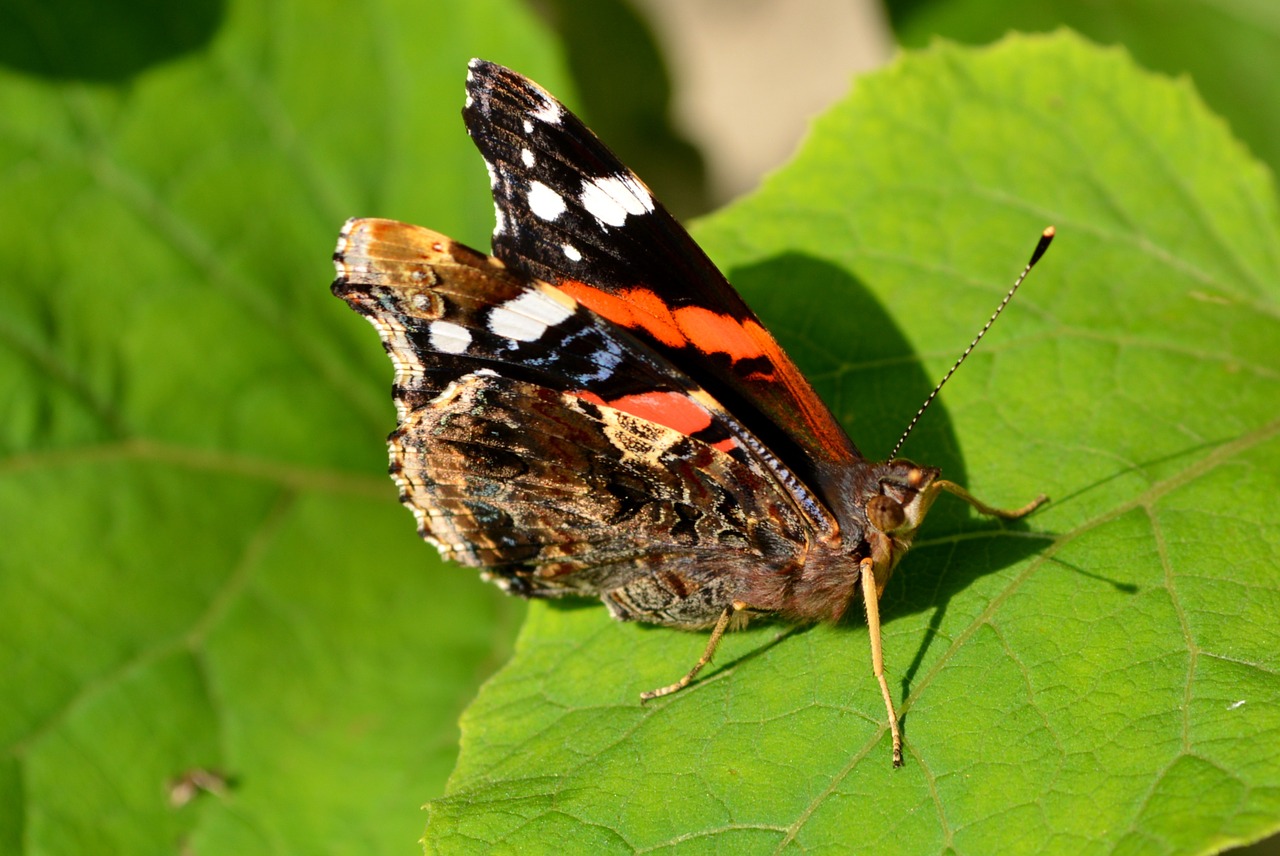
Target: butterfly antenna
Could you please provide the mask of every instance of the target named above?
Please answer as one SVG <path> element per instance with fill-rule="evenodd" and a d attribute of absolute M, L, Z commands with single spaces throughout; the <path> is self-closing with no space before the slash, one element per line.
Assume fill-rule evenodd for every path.
<path fill-rule="evenodd" d="M 1044 230 L 1028 263 L 985 324 L 972 341 L 938 383 L 920 407 L 893 449 L 888 459 L 894 460 L 910 434 L 928 407 L 937 396 L 944 385 L 975 348 L 1009 303 L 1020 286 L 1048 248 L 1055 234 L 1055 227 L 1049 226 Z"/>

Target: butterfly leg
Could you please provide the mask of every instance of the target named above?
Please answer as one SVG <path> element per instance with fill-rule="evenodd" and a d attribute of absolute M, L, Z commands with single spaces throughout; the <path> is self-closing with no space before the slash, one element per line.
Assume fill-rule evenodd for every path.
<path fill-rule="evenodd" d="M 873 671 L 881 689 L 887 712 L 891 733 L 892 741 L 893 767 L 903 766 L 902 743 L 897 717 L 885 676 L 876 582 L 874 574 L 874 560 L 869 557 L 862 560 L 860 571 L 862 592 L 867 616 L 872 656 Z"/>
<path fill-rule="evenodd" d="M 710 663 L 723 636 L 736 612 L 747 608 L 747 604 L 735 601 L 726 607 L 714 626 L 706 648 L 698 661 L 688 673 L 675 683 L 640 694 L 642 702 L 674 693 L 688 686 L 703 667 Z"/>
<path fill-rule="evenodd" d="M 995 508 L 979 500 L 958 484 L 944 479 L 940 479 L 934 482 L 935 487 L 946 491 L 960 498 L 983 514 L 1004 519 L 1017 519 L 1025 516 L 1049 500 L 1048 496 L 1042 494 L 1021 508 L 1010 510 Z"/>

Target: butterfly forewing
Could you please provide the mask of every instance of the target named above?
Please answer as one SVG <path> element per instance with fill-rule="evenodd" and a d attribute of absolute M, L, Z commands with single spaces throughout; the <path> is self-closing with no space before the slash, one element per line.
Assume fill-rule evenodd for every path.
<path fill-rule="evenodd" d="M 557 285 L 595 311 L 627 328 L 707 389 L 794 471 L 813 484 L 815 463 L 858 460 L 857 451 L 801 373 L 701 249 L 640 181 L 582 122 L 545 91 L 521 75 L 489 62 L 474 60 L 468 75 L 465 123 L 488 168 L 497 212 L 493 254 L 512 269 Z"/>

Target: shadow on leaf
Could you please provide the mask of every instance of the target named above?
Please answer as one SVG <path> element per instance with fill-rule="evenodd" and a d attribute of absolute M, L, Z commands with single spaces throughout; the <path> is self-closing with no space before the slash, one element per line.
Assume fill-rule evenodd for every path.
<path fill-rule="evenodd" d="M 934 385 L 897 323 L 865 285 L 839 265 L 806 254 L 789 252 L 732 271 L 732 281 L 803 371 L 866 458 L 876 461 L 885 457 Z M 965 473 L 954 431 L 943 400 L 937 399 L 913 432 L 907 457 L 942 469 L 947 478 L 964 483 Z M 974 330 L 982 319 L 974 319 Z"/>
<path fill-rule="evenodd" d="M 60 81 L 73 80 L 103 83 L 121 83 L 151 67 L 202 50 L 211 42 L 226 16 L 225 3 L 220 0 L 197 0 L 179 5 L 158 0 L 135 0 L 107 2 L 92 0 L 56 0 L 41 4 L 6 3 L 5 26 L 0 27 L 0 65 L 29 74 Z"/>

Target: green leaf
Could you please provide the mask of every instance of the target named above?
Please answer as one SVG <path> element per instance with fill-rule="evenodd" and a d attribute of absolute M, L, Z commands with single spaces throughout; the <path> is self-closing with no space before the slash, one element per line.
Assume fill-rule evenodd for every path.
<path fill-rule="evenodd" d="M 895 31 L 904 46 L 921 47 L 937 36 L 973 44 L 989 42 L 1012 30 L 1047 31 L 1066 26 L 1098 42 L 1123 45 L 1143 67 L 1176 75 L 1189 75 L 1209 106 L 1229 122 L 1235 134 L 1273 170 L 1280 169 L 1280 111 L 1258 106 L 1280 103 L 1280 78 L 1275 57 L 1280 56 L 1280 4 L 1221 0 L 1206 3 L 1199 0 L 1127 0 L 1123 2 L 1083 3 L 1073 0 L 890 0 L 885 4 Z"/>
<path fill-rule="evenodd" d="M 1269 178 L 1186 85 L 1140 71 L 1122 54 L 1061 36 L 1009 39 L 985 51 L 939 45 L 859 80 L 852 95 L 817 122 L 801 154 L 754 195 L 704 224 L 698 235 L 812 378 L 864 451 L 879 457 L 1005 290 L 1045 225 L 1057 225 L 1058 239 L 1004 319 L 948 387 L 905 448 L 993 504 L 1018 505 L 1043 490 L 1055 501 L 1026 521 L 1005 526 L 981 519 L 959 503 L 940 500 L 884 598 L 886 656 L 905 728 L 906 768 L 891 770 L 885 714 L 870 668 L 864 625 L 795 629 L 765 624 L 728 637 L 715 663 L 691 689 L 640 707 L 637 694 L 677 678 L 701 652 L 703 636 L 613 623 L 602 609 L 535 604 L 510 660 L 463 716 L 463 749 L 446 797 L 431 804 L 427 843 L 433 853 L 550 850 L 565 852 L 1207 852 L 1260 837 L 1280 826 L 1280 587 L 1275 574 L 1280 548 L 1269 509 L 1280 486 L 1280 328 L 1277 200 Z"/>
<path fill-rule="evenodd" d="M 444 567 L 421 541 L 387 477 L 384 436 L 394 425 L 387 359 L 368 326 L 328 293 L 337 229 L 351 215 L 376 214 L 428 222 L 480 244 L 493 226 L 485 174 L 459 119 L 466 59 L 477 53 L 520 66 L 563 89 L 547 40 L 520 4 L 487 0 L 467 4 L 235 2 L 185 12 L 67 2 L 5 6 L 0 31 L 0 229 L 6 248 L 0 321 L 0 734 L 7 750 L 0 774 L 0 852 L 135 854 L 182 850 L 219 853 L 412 852 L 425 824 L 421 804 L 441 792 L 456 755 L 457 715 L 483 678 L 502 661 L 523 609 L 465 571 Z M 167 782 L 202 768 L 228 780 L 225 789 L 171 807 Z"/>

